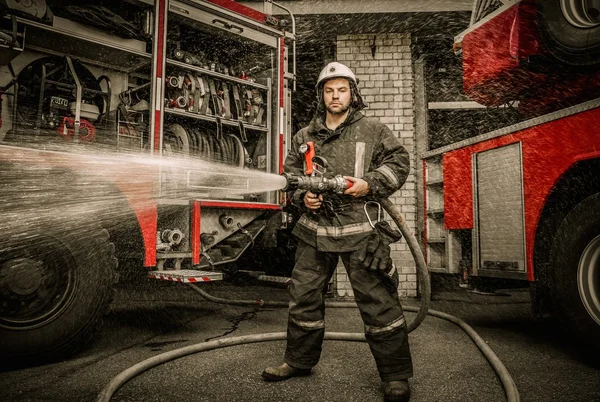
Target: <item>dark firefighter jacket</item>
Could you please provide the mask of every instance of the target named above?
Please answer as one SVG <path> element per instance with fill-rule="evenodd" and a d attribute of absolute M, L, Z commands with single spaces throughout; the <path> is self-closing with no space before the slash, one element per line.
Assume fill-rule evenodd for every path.
<path fill-rule="evenodd" d="M 295 236 L 321 251 L 330 252 L 345 252 L 357 250 L 364 246 L 364 241 L 371 232 L 372 228 L 364 211 L 365 202 L 389 197 L 403 185 L 409 172 L 409 156 L 406 150 L 386 125 L 374 119 L 365 117 L 358 111 L 351 111 L 346 120 L 334 131 L 324 126 L 324 116 L 316 116 L 309 125 L 298 132 L 293 138 L 289 153 L 285 161 L 284 172 L 300 175 L 304 174 L 304 155 L 298 151 L 300 145 L 313 141 L 315 149 L 315 155 L 326 159 L 328 165 L 325 176 L 332 177 L 339 174 L 361 178 L 369 184 L 370 192 L 366 197 L 357 198 L 347 195 L 323 194 L 325 203 L 314 213 L 305 207 L 303 200 L 306 191 L 297 190 L 293 195 L 292 203 L 304 211 L 293 230 Z M 369 204 L 368 209 L 372 219 L 377 217 L 377 207 L 373 204 Z"/>

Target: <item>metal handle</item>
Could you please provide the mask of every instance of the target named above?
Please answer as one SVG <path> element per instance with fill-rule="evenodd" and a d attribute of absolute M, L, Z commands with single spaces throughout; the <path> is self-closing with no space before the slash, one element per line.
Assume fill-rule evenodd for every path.
<path fill-rule="evenodd" d="M 215 24 L 219 24 L 226 28 L 227 29 L 231 30 L 233 29 L 238 30 L 240 34 L 243 33 L 244 29 L 241 27 L 234 25 L 222 20 L 218 19 L 213 19 L 212 23 Z"/>

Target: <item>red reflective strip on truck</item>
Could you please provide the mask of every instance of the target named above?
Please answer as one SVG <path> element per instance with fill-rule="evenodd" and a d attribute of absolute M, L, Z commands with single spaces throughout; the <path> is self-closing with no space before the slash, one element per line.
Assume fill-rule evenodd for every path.
<path fill-rule="evenodd" d="M 196 265 L 200 264 L 200 246 L 201 248 L 200 239 L 200 226 L 201 222 L 200 219 L 201 215 L 200 202 L 195 200 L 192 205 L 192 217 L 191 215 L 192 223 L 192 228 L 191 232 L 192 240 L 192 264 Z"/>
<path fill-rule="evenodd" d="M 230 202 L 208 201 L 199 201 L 201 207 L 216 207 L 221 208 L 244 209 L 258 209 L 273 210 L 277 210 L 281 209 L 281 206 L 274 204 L 245 203 L 235 202 Z"/>
<path fill-rule="evenodd" d="M 206 282 L 211 281 L 211 279 L 207 277 L 198 277 L 196 278 L 187 278 L 188 282 L 192 283 L 199 282 Z"/>
<path fill-rule="evenodd" d="M 141 231 L 143 236 L 145 252 L 144 265 L 146 267 L 152 267 L 156 266 L 156 240 L 158 212 L 156 207 L 151 208 L 145 208 L 137 212 L 136 212 Z"/>
<path fill-rule="evenodd" d="M 284 67 L 285 53 L 285 41 L 284 37 L 280 37 L 280 69 L 279 92 L 279 96 L 280 98 L 279 105 L 282 109 L 284 106 L 284 91 L 285 71 Z M 283 122 L 280 123 L 283 124 Z"/>
<path fill-rule="evenodd" d="M 158 62 L 156 68 L 157 73 L 157 77 L 162 78 L 163 68 L 163 62 L 164 58 L 163 53 L 164 43 L 165 7 L 165 0 L 159 0 L 159 26 L 157 34 L 157 60 Z"/>
<path fill-rule="evenodd" d="M 209 2 L 228 9 L 265 24 L 266 15 L 265 14 L 246 6 L 231 0 L 208 0 Z"/>
<path fill-rule="evenodd" d="M 156 279 L 178 282 L 186 283 L 207 282 L 212 281 L 212 279 L 208 277 L 204 276 L 200 277 L 196 277 L 184 278 L 174 277 L 167 274 L 163 275 L 150 273 L 148 276 L 149 278 Z"/>

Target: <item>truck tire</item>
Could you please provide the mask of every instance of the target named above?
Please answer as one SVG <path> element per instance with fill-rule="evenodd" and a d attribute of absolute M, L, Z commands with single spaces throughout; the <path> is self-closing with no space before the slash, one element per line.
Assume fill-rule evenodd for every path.
<path fill-rule="evenodd" d="M 114 271 L 117 263 L 114 253 L 114 245 L 109 242 L 109 233 L 95 224 L 66 223 L 46 222 L 33 230 L 28 228 L 19 234 L 10 236 L 9 242 L 0 244 L 0 340 L 0 364 L 4 366 L 26 365 L 51 361 L 74 354 L 88 341 L 107 311 L 113 296 Z"/>
<path fill-rule="evenodd" d="M 600 351 L 600 346 L 598 342 L 600 338 L 600 193 L 587 198 L 570 211 L 559 227 L 552 245 L 549 277 L 550 281 L 550 292 L 554 307 L 558 317 L 576 331 L 580 338 L 598 351 Z"/>
<path fill-rule="evenodd" d="M 600 65 L 600 0 L 537 0 L 537 4 L 542 40 L 545 46 L 556 59 L 564 64 L 575 67 L 591 67 Z"/>

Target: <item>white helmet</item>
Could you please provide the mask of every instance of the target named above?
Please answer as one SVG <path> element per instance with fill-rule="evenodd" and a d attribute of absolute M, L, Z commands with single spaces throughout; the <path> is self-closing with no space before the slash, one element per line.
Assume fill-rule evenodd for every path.
<path fill-rule="evenodd" d="M 344 65 L 338 62 L 331 62 L 324 67 L 319 76 L 316 86 L 318 88 L 320 84 L 330 79 L 335 78 L 346 78 L 352 81 L 356 85 L 358 85 L 357 79 L 351 69 Z"/>

